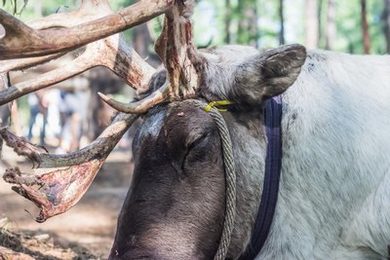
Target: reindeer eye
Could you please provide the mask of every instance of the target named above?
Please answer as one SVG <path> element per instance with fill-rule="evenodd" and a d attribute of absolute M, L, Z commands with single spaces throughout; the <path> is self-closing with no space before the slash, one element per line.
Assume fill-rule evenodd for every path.
<path fill-rule="evenodd" d="M 188 150 L 190 150 L 194 148 L 200 144 L 203 143 L 201 142 L 208 138 L 210 134 L 209 133 L 205 131 L 204 133 L 200 135 L 191 142 L 188 146 Z"/>
<path fill-rule="evenodd" d="M 208 146 L 210 134 L 209 132 L 203 132 L 205 133 L 201 135 L 189 144 L 186 150 L 186 154 L 185 154 L 183 162 L 182 168 L 183 170 L 186 164 L 191 164 L 191 163 L 203 161 L 206 157 L 208 152 L 209 147 Z"/>

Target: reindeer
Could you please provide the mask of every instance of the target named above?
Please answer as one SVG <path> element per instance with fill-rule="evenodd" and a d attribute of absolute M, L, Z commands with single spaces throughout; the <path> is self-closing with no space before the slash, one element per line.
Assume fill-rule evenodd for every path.
<path fill-rule="evenodd" d="M 21 96 L 49 86 L 96 66 L 107 67 L 138 91 L 139 99 L 129 103 L 121 103 L 100 93 L 102 99 L 120 112 L 96 140 L 80 151 L 63 155 L 52 155 L 3 128 L 0 135 L 18 154 L 28 157 L 40 171 L 33 174 L 22 173 L 18 168 L 7 169 L 4 179 L 16 185 L 12 189 L 35 203 L 41 210 L 36 220 L 40 222 L 68 210 L 82 197 L 116 143 L 140 114 L 144 118 L 133 142 L 135 165 L 132 183 L 120 214 L 114 243 L 110 255 L 110 259 L 301 259 L 386 259 L 390 237 L 390 102 L 390 58 L 386 56 L 357 56 L 307 49 L 300 45 L 289 45 L 262 52 L 249 47 L 231 46 L 198 51 L 193 44 L 191 18 L 194 2 L 187 0 L 142 0 L 114 14 L 105 0 L 83 0 L 78 11 L 51 15 L 27 25 L 0 9 L 1 23 L 6 33 L 0 40 L 1 73 L 24 68 L 54 59 L 69 51 L 86 45 L 84 52 L 71 63 L 63 68 L 45 73 L 39 78 L 12 86 L 0 92 L 0 104 L 5 104 Z M 265 104 L 274 97 L 283 97 L 281 178 L 274 216 L 261 250 L 250 257 L 246 252 L 256 245 L 251 243 L 258 209 L 261 205 L 268 142 L 265 129 Z M 129 47 L 117 33 L 161 15 L 165 14 L 163 30 L 156 44 L 156 50 L 164 65 L 164 71 L 154 70 Z M 226 170 L 222 136 L 216 121 L 196 103 L 227 99 L 232 104 L 223 116 L 229 132 L 236 174 L 232 229 L 226 233 L 228 205 Z"/>

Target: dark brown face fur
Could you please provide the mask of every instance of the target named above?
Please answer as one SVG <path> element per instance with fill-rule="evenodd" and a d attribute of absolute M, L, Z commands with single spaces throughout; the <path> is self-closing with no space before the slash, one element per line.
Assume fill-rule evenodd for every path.
<path fill-rule="evenodd" d="M 152 109 L 145 117 L 145 121 L 134 139 L 133 150 L 135 158 L 135 167 L 132 184 L 121 212 L 118 222 L 117 232 L 111 255 L 111 259 L 212 259 L 218 247 L 222 228 L 224 212 L 224 187 L 225 183 L 220 139 L 216 125 L 208 114 L 200 109 L 193 106 L 190 101 L 186 101 Z"/>

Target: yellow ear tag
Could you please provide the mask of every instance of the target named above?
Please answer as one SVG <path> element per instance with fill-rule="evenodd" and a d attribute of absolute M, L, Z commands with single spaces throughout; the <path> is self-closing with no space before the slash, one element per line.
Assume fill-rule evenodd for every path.
<path fill-rule="evenodd" d="M 227 100 L 221 100 L 219 101 L 213 101 L 209 103 L 208 104 L 204 109 L 206 112 L 210 112 L 213 108 L 217 108 L 216 109 L 221 112 L 226 112 L 227 110 L 227 106 L 234 104 L 234 102 Z"/>

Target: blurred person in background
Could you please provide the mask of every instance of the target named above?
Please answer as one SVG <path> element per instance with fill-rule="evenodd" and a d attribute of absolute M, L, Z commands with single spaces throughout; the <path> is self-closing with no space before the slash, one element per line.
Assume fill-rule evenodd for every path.
<path fill-rule="evenodd" d="M 83 137 L 84 124 L 86 116 L 88 100 L 89 98 L 86 90 L 89 85 L 87 78 L 79 77 L 81 78 L 76 78 L 70 81 L 70 87 L 64 88 L 60 90 L 59 110 L 60 116 L 60 126 L 59 147 L 56 152 L 63 153 L 68 153 L 80 149 L 80 142 L 82 135 Z"/>
<path fill-rule="evenodd" d="M 41 115 L 42 120 L 41 120 L 39 141 L 40 145 L 45 145 L 45 140 L 47 120 L 49 101 L 47 97 L 46 92 L 43 90 L 36 92 L 28 95 L 28 103 L 30 110 L 29 129 L 28 134 L 28 138 L 31 142 L 31 140 L 33 136 L 33 129 L 35 125 L 40 121 L 36 120 L 38 119 L 38 115 Z"/>

